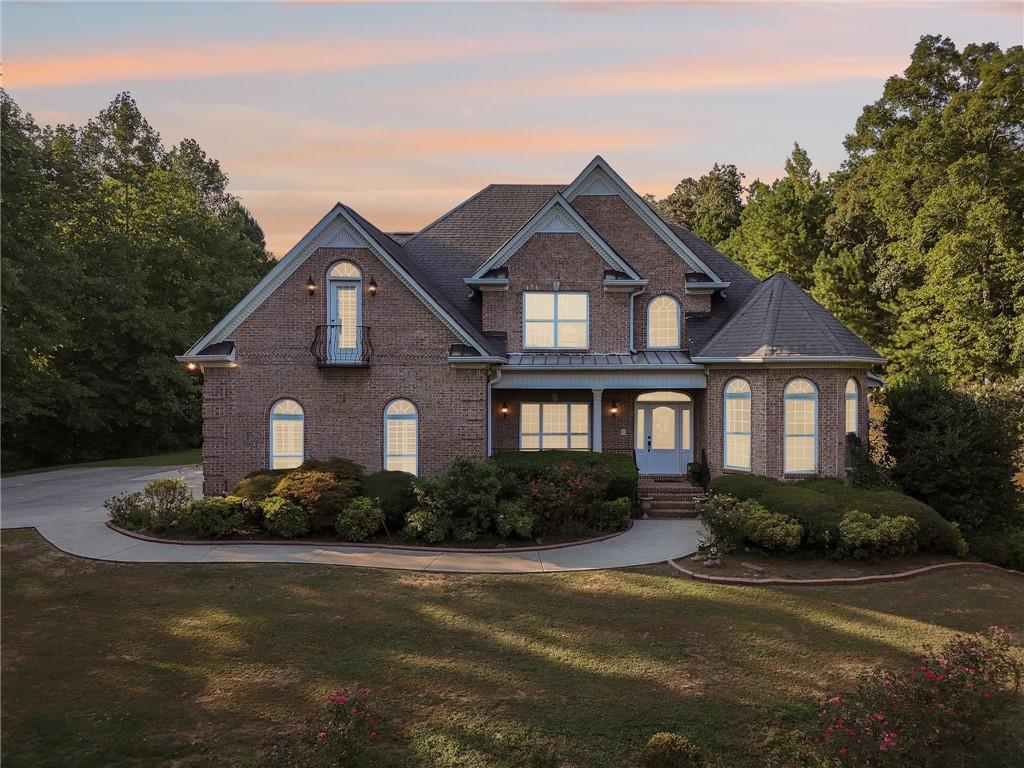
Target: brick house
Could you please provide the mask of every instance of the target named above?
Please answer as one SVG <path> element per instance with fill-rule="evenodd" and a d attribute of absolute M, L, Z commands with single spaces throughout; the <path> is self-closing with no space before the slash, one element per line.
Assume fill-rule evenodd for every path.
<path fill-rule="evenodd" d="M 178 360 L 204 374 L 204 492 L 222 493 L 254 468 L 297 466 L 304 458 L 342 456 L 358 461 L 371 471 L 384 468 L 436 473 L 457 456 L 486 456 L 495 452 L 555 448 L 632 453 L 643 476 L 684 476 L 688 463 L 704 457 L 713 473 L 746 472 L 779 477 L 844 474 L 846 433 L 867 434 L 866 391 L 878 381 L 870 368 L 885 361 L 782 273 L 761 282 L 690 232 L 660 217 L 598 156 L 568 185 L 490 185 L 415 234 L 385 234 L 349 207 L 337 203 L 223 320 Z"/>

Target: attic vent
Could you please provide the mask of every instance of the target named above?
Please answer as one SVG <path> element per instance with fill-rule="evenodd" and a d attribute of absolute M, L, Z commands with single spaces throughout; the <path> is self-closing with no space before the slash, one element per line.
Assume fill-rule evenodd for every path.
<path fill-rule="evenodd" d="M 604 173 L 598 171 L 592 174 L 590 178 L 582 184 L 576 194 L 578 196 L 603 196 L 618 195 L 618 191 L 609 180 Z"/>
<path fill-rule="evenodd" d="M 565 218 L 561 212 L 553 209 L 548 215 L 541 224 L 537 231 L 545 233 L 571 233 L 576 231 L 575 227 Z"/>

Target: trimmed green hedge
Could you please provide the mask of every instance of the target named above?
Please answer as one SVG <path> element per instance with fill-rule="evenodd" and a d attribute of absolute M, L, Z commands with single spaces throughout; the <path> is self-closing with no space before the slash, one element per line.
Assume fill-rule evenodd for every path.
<path fill-rule="evenodd" d="M 966 546 L 958 528 L 926 504 L 896 491 L 859 489 L 835 479 L 814 479 L 789 483 L 758 476 L 723 475 L 714 479 L 711 484 L 712 491 L 731 495 L 741 500 L 755 499 L 766 508 L 795 518 L 805 528 L 805 546 L 823 549 L 834 549 L 840 541 L 839 524 L 846 513 L 852 511 L 864 512 L 874 517 L 885 515 L 895 517 L 905 514 L 918 522 L 917 542 L 919 550 L 965 554 Z"/>
<path fill-rule="evenodd" d="M 632 454 L 599 453 L 582 451 L 554 450 L 552 451 L 518 452 L 499 452 L 492 457 L 500 472 L 509 474 L 522 486 L 538 478 L 557 463 L 568 462 L 579 467 L 589 469 L 597 468 L 607 472 L 608 485 L 607 498 L 613 500 L 624 497 L 629 499 L 631 504 L 635 504 L 639 474 Z"/>

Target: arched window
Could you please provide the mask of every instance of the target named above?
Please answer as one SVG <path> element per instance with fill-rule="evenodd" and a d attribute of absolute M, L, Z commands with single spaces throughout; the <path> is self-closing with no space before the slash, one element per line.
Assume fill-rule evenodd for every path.
<path fill-rule="evenodd" d="M 735 378 L 728 381 L 725 387 L 724 396 L 724 468 L 749 471 L 751 467 L 751 390 L 747 380 Z"/>
<path fill-rule="evenodd" d="M 361 343 L 362 277 L 359 268 L 350 261 L 341 261 L 334 264 L 328 272 L 327 309 L 328 326 L 326 335 L 328 355 L 329 359 L 334 361 L 361 360 L 360 349 Z"/>
<path fill-rule="evenodd" d="M 288 469 L 298 467 L 304 461 L 304 415 L 302 407 L 295 400 L 283 399 L 276 402 L 271 409 L 270 422 L 270 469 Z"/>
<path fill-rule="evenodd" d="M 418 416 L 416 408 L 409 400 L 397 399 L 388 404 L 385 410 L 384 429 L 384 469 L 418 474 Z"/>
<path fill-rule="evenodd" d="M 794 379 L 786 385 L 784 399 L 784 471 L 788 474 L 802 474 L 816 473 L 818 466 L 818 394 L 815 385 L 807 379 Z"/>
<path fill-rule="evenodd" d="M 859 429 L 858 425 L 859 417 L 859 388 L 856 380 L 852 377 L 847 380 L 845 391 L 845 429 L 846 433 L 859 434 Z"/>
<path fill-rule="evenodd" d="M 648 304 L 647 333 L 647 347 L 653 349 L 661 348 L 670 349 L 678 349 L 680 345 L 680 307 L 678 302 L 670 296 L 659 296 Z"/>

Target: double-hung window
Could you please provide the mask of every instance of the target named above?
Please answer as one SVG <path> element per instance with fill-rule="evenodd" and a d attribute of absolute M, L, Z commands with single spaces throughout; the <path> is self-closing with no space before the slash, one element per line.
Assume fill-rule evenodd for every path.
<path fill-rule="evenodd" d="M 588 450 L 590 442 L 589 427 L 589 408 L 587 403 L 523 403 L 521 407 L 520 430 L 520 450 L 528 451 L 559 449 Z"/>
<path fill-rule="evenodd" d="M 749 471 L 751 467 L 751 388 L 745 379 L 733 378 L 726 385 L 724 395 L 725 410 L 724 417 L 724 467 L 731 469 Z"/>
<path fill-rule="evenodd" d="M 271 469 L 288 469 L 297 467 L 304 462 L 304 411 L 297 401 L 289 399 L 282 399 L 273 404 L 270 415 L 269 453 Z"/>
<path fill-rule="evenodd" d="M 786 386 L 784 396 L 784 469 L 785 473 L 802 474 L 816 473 L 818 469 L 818 396 L 816 386 L 807 379 L 794 379 Z"/>
<path fill-rule="evenodd" d="M 586 349 L 589 345 L 588 319 L 589 295 L 584 292 L 541 292 L 529 291 L 523 293 L 523 347 L 527 349 Z"/>
<path fill-rule="evenodd" d="M 853 378 L 849 378 L 846 384 L 845 393 L 845 432 L 856 435 L 859 433 L 858 416 L 859 394 L 857 381 Z"/>

